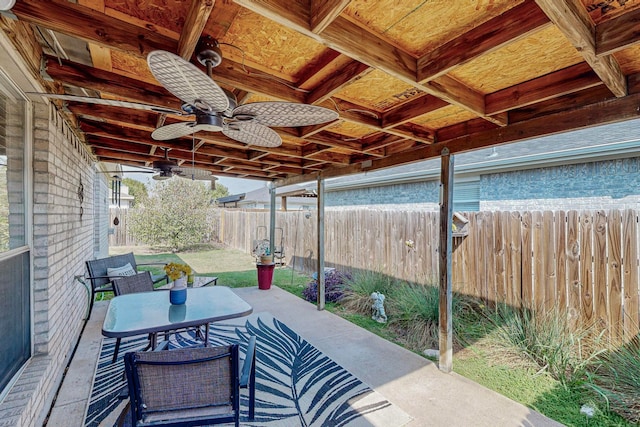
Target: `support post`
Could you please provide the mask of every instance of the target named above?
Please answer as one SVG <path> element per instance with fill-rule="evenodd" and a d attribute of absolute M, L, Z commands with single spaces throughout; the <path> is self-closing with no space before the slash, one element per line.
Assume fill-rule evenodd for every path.
<path fill-rule="evenodd" d="M 318 310 L 324 310 L 325 304 L 325 284 L 324 261 L 324 246 L 325 238 L 324 215 L 324 180 L 320 174 L 317 180 L 317 208 L 318 212 L 317 219 L 317 279 L 318 284 L 317 289 L 317 306 Z"/>
<path fill-rule="evenodd" d="M 441 154 L 440 201 L 439 230 L 439 369 L 444 372 L 449 373 L 452 369 L 452 276 L 452 245 L 453 201 L 454 156 L 450 155 L 448 149 L 444 148 Z"/>
<path fill-rule="evenodd" d="M 269 234 L 269 245 L 270 255 L 273 256 L 275 247 L 275 235 L 276 213 L 276 188 L 274 183 L 272 182 L 269 187 L 270 195 L 270 211 Z"/>

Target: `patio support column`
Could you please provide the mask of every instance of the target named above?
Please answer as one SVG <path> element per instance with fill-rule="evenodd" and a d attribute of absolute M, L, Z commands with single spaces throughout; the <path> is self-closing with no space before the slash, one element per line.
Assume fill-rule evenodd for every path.
<path fill-rule="evenodd" d="M 325 284 L 324 261 L 324 246 L 325 238 L 324 215 L 324 180 L 320 174 L 317 180 L 317 212 L 318 210 L 317 220 L 317 279 L 318 284 L 317 289 L 317 306 L 318 310 L 324 310 L 325 304 Z"/>
<path fill-rule="evenodd" d="M 270 202 L 270 211 L 269 234 L 269 245 L 270 255 L 274 256 L 275 242 L 275 235 L 276 213 L 276 187 L 273 182 L 269 184 Z"/>
<path fill-rule="evenodd" d="M 453 194 L 454 156 L 450 155 L 448 148 L 443 148 L 441 155 L 440 200 L 439 231 L 439 369 L 444 372 L 449 373 L 452 369 L 452 252 Z"/>

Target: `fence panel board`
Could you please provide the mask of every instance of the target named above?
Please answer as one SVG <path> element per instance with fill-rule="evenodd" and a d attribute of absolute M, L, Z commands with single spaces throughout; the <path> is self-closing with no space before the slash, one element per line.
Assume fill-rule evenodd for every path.
<path fill-rule="evenodd" d="M 624 314 L 624 339 L 628 341 L 637 335 L 640 331 L 640 306 L 639 302 L 640 294 L 639 271 L 638 261 L 640 236 L 638 232 L 638 215 L 636 211 L 630 210 L 625 210 L 623 214 L 622 224 L 623 242 L 623 260 Z"/>
<path fill-rule="evenodd" d="M 554 227 L 554 214 L 550 211 L 544 211 L 542 219 L 542 248 L 543 280 L 540 284 L 540 289 L 544 288 L 544 306 L 548 309 L 554 307 L 557 302 L 556 275 L 555 262 Z"/>
<path fill-rule="evenodd" d="M 562 309 L 567 309 L 568 305 L 567 272 L 566 268 L 567 252 L 567 241 L 566 230 L 567 216 L 564 211 L 558 211 L 555 216 L 554 227 L 555 225 L 555 251 L 556 257 L 555 261 L 556 275 L 556 284 L 557 306 Z"/>
<path fill-rule="evenodd" d="M 502 303 L 507 301 L 507 297 L 505 271 L 505 256 L 504 231 L 505 225 L 503 221 L 504 217 L 502 212 L 495 212 L 493 216 L 493 254 L 495 261 L 494 281 L 495 285 L 495 300 Z"/>
<path fill-rule="evenodd" d="M 532 212 L 524 212 L 522 216 L 522 285 L 521 294 L 523 303 L 532 304 L 534 295 L 533 290 L 533 269 L 532 246 Z"/>
<path fill-rule="evenodd" d="M 593 249 L 592 244 L 593 216 L 591 212 L 583 211 L 580 216 L 580 258 L 581 268 L 580 272 L 581 282 L 581 317 L 583 321 L 590 322 L 594 320 L 594 299 L 593 276 Z"/>
<path fill-rule="evenodd" d="M 607 217 L 605 211 L 597 210 L 594 215 L 594 287 L 594 312 L 599 325 L 605 328 L 607 325 L 609 316 L 607 302 L 608 291 L 607 272 Z"/>
<path fill-rule="evenodd" d="M 608 296 L 607 301 L 609 315 L 608 322 L 612 337 L 616 341 L 623 338 L 623 309 L 622 286 L 622 247 L 621 249 L 622 237 L 621 229 L 622 217 L 619 210 L 613 210 L 609 212 L 607 226 L 607 234 L 608 256 L 607 263 L 608 269 L 607 273 L 608 277 Z"/>
<path fill-rule="evenodd" d="M 542 212 L 535 210 L 532 214 L 532 257 L 533 281 L 532 285 L 533 289 L 533 301 L 536 308 L 544 307 L 546 298 L 545 291 L 546 268 L 545 264 L 546 256 L 545 252 L 546 248 L 544 230 L 544 216 Z"/>
<path fill-rule="evenodd" d="M 577 322 L 582 312 L 581 306 L 582 302 L 581 293 L 582 286 L 580 272 L 580 244 L 579 240 L 580 220 L 578 211 L 569 211 L 567 214 L 567 267 L 566 271 L 567 277 L 568 294 L 567 296 L 569 313 L 573 322 Z"/>

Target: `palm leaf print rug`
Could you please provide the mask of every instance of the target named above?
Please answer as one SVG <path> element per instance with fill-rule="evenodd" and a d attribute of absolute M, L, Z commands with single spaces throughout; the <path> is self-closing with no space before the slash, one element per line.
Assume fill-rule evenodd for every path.
<path fill-rule="evenodd" d="M 256 384 L 256 411 L 254 420 L 248 421 L 248 398 L 246 390 L 241 391 L 241 425 L 246 426 L 380 426 L 388 427 L 404 425 L 412 419 L 408 415 L 325 355 L 269 313 L 258 313 L 248 317 L 211 324 L 209 338 L 210 346 L 239 343 L 241 352 L 245 351 L 249 337 L 255 335 L 257 342 Z M 128 340 L 123 339 L 118 360 L 114 363 L 110 363 L 116 339 L 104 338 L 85 419 L 85 427 L 96 427 L 114 419 L 114 412 L 123 407 L 123 400 L 117 397 L 125 385 L 123 356 L 126 352 L 144 348 L 147 342 L 146 336 Z M 183 332 L 172 336 L 169 348 L 201 345 L 192 332 Z M 128 415 L 125 422 L 131 422 Z"/>

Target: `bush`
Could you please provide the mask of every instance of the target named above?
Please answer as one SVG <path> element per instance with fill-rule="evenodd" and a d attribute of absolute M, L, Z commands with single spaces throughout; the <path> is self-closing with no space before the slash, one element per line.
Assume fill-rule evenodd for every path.
<path fill-rule="evenodd" d="M 610 409 L 618 413 L 630 421 L 636 423 L 640 422 L 640 337 L 636 336 L 632 341 L 616 350 L 601 354 L 598 360 L 597 368 L 590 377 L 593 382 L 590 386 L 601 396 L 605 398 Z"/>
<path fill-rule="evenodd" d="M 347 282 L 351 281 L 351 276 L 347 273 L 334 270 L 325 274 L 325 302 L 338 302 L 343 298 Z M 312 280 L 303 291 L 303 298 L 308 301 L 315 303 L 317 302 L 318 280 Z"/>
<path fill-rule="evenodd" d="M 496 335 L 499 342 L 507 347 L 507 351 L 517 356 L 523 356 L 531 362 L 541 371 L 546 371 L 554 378 L 564 385 L 581 383 L 585 380 L 588 366 L 601 351 L 597 350 L 599 337 L 594 337 L 594 328 L 587 326 L 577 326 L 572 328 L 569 318 L 565 312 L 555 309 L 545 311 L 513 307 L 503 304 L 499 304 L 493 313 L 488 315 L 496 329 Z"/>

